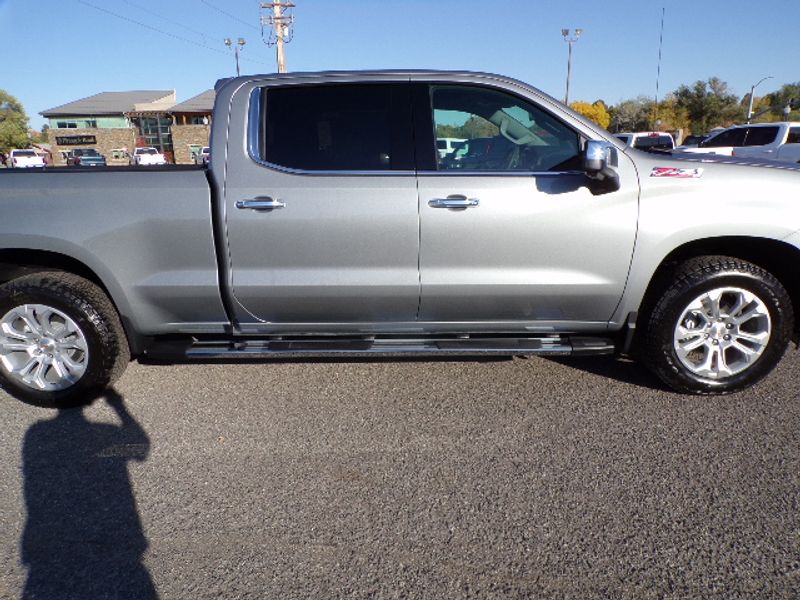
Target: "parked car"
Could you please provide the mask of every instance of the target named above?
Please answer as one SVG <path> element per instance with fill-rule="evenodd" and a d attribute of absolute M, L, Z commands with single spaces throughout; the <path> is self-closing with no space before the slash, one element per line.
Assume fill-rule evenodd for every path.
<path fill-rule="evenodd" d="M 69 166 L 86 166 L 91 167 L 106 166 L 106 158 L 95 149 L 91 148 L 76 148 L 71 150 L 70 150 L 67 156 L 66 163 Z"/>
<path fill-rule="evenodd" d="M 210 162 L 210 147 L 206 146 L 201 149 L 194 157 L 195 164 L 199 164 L 206 165 Z"/>
<path fill-rule="evenodd" d="M 696 148 L 685 149 L 686 153 L 713 154 L 773 160 L 796 163 L 800 163 L 800 122 L 776 122 L 733 126 L 720 132 L 704 141 Z"/>
<path fill-rule="evenodd" d="M 163 165 L 167 164 L 165 156 L 153 147 L 141 147 L 135 148 L 130 160 L 131 164 L 138 166 L 153 165 Z"/>
<path fill-rule="evenodd" d="M 12 149 L 7 160 L 8 166 L 11 168 L 45 168 L 45 162 L 44 158 L 31 149 Z"/>
<path fill-rule="evenodd" d="M 671 151 L 675 146 L 674 138 L 670 133 L 664 132 L 650 131 L 652 132 L 628 132 L 616 134 L 615 137 L 624 143 L 628 147 L 651 152 L 658 151 Z"/>
<path fill-rule="evenodd" d="M 575 355 L 626 354 L 643 361 L 665 384 L 682 393 L 723 394 L 753 385 L 773 370 L 798 330 L 794 314 L 800 307 L 800 165 L 764 166 L 760 160 L 640 152 L 534 87 L 495 74 L 400 71 L 258 75 L 221 81 L 217 89 L 209 169 L 99 170 L 0 173 L 0 386 L 25 401 L 62 405 L 95 397 L 122 374 L 130 358 L 173 361 L 309 354 L 451 353 Z M 452 122 L 453 113 L 486 124 L 458 167 L 439 162 L 435 130 Z"/>

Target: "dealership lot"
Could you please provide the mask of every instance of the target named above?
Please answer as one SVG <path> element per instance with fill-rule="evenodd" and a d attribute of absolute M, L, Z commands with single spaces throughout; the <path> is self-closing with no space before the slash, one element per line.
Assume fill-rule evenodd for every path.
<path fill-rule="evenodd" d="M 636 364 L 608 359 L 387 360 L 295 361 L 177 366 L 132 365 L 110 396 L 83 410 L 56 411 L 28 406 L 0 393 L 4 425 L 0 434 L 0 598 L 17 598 L 23 588 L 54 598 L 64 586 L 78 597 L 242 598 L 403 597 L 797 597 L 800 579 L 800 356 L 792 349 L 773 374 L 755 389 L 727 397 L 697 398 L 670 393 Z"/>

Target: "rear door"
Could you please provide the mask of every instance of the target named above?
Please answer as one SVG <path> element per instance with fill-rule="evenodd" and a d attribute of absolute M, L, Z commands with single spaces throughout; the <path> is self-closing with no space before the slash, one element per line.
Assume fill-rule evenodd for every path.
<path fill-rule="evenodd" d="M 240 323 L 273 332 L 297 324 L 317 323 L 317 330 L 334 329 L 344 323 L 364 323 L 367 329 L 378 323 L 414 321 L 419 299 L 418 258 L 418 205 L 414 165 L 409 86 L 408 82 L 262 86 L 236 93 L 232 115 L 246 102 L 249 107 L 248 144 L 235 143 L 236 133 L 229 135 L 224 194 L 230 282 Z"/>
<path fill-rule="evenodd" d="M 743 128 L 746 132 L 741 147 L 735 147 L 732 153 L 735 156 L 775 159 L 780 144 L 779 135 L 782 129 L 779 125 L 771 125 L 769 126 L 756 126 Z"/>
<path fill-rule="evenodd" d="M 779 149 L 777 158 L 782 161 L 800 163 L 800 126 L 792 126 L 789 130 L 786 141 Z"/>
<path fill-rule="evenodd" d="M 425 169 L 425 148 L 419 148 L 420 236 L 421 321 L 473 322 L 526 321 L 533 327 L 564 329 L 568 323 L 607 322 L 622 296 L 633 250 L 638 208 L 638 179 L 630 159 L 618 152 L 621 190 L 593 196 L 585 174 L 579 170 L 582 136 L 562 119 L 540 105 L 503 89 L 474 84 L 431 84 L 425 104 L 416 110 L 427 111 L 429 124 L 421 127 L 417 137 L 424 139 L 424 131 L 436 131 L 436 136 L 481 140 L 476 153 L 439 157 L 432 138 L 428 142 L 429 169 Z"/>

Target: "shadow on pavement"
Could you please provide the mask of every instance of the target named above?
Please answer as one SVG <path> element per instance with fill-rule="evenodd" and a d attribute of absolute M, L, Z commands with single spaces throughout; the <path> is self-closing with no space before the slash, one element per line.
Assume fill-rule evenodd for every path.
<path fill-rule="evenodd" d="M 629 359 L 618 358 L 610 356 L 598 356 L 596 357 L 545 357 L 546 359 L 570 368 L 576 369 L 625 383 L 658 391 L 671 391 L 642 364 Z"/>
<path fill-rule="evenodd" d="M 158 598 L 152 580 L 141 559 L 148 543 L 143 531 L 129 477 L 127 466 L 130 460 L 145 461 L 149 451 L 149 440 L 145 432 L 126 410 L 122 397 L 110 389 L 104 397 L 121 421 L 121 425 L 88 422 L 84 414 L 84 406 L 59 410 L 54 419 L 38 421 L 26 433 L 23 444 L 24 494 L 27 518 L 21 541 L 21 559 L 28 569 L 28 576 L 22 596 L 26 599 L 94 599 L 111 598 L 149 600 Z"/>

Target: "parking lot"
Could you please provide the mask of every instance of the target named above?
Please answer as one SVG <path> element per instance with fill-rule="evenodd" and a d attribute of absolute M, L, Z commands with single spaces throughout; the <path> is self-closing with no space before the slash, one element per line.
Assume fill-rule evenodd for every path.
<path fill-rule="evenodd" d="M 1 393 L 0 471 L 0 597 L 64 598 L 456 598 L 465 597 L 796 598 L 800 590 L 800 359 L 793 349 L 769 378 L 753 390 L 727 397 L 699 398 L 671 394 L 635 364 L 610 359 L 384 360 L 297 360 L 257 364 L 132 365 L 111 395 L 82 410 L 54 411 L 22 404 Z"/>

